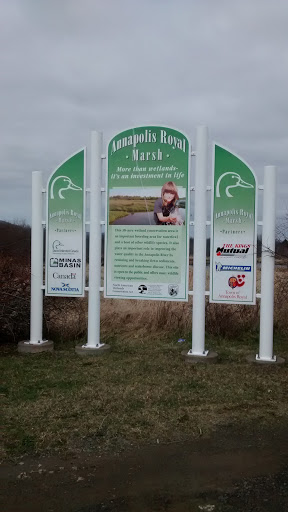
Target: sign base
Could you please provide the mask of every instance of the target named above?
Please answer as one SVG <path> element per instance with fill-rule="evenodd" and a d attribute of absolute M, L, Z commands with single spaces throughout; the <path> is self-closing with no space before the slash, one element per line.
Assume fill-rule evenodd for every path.
<path fill-rule="evenodd" d="M 36 354 L 44 352 L 53 352 L 54 348 L 54 342 L 50 340 L 44 340 L 37 343 L 32 343 L 28 341 L 21 341 L 18 343 L 18 347 L 17 349 L 19 353 L 26 354 Z"/>
<path fill-rule="evenodd" d="M 218 357 L 218 353 L 210 351 L 206 354 L 206 353 L 202 355 L 191 355 L 188 351 L 188 354 L 186 350 L 181 352 L 181 354 L 184 358 L 187 363 L 191 363 L 193 364 L 200 363 L 204 363 L 211 364 L 216 362 Z"/>
<path fill-rule="evenodd" d="M 81 356 L 100 356 L 110 351 L 110 345 L 106 344 L 100 344 L 99 347 L 89 347 L 86 345 L 76 345 L 75 350 L 76 353 Z"/>
<path fill-rule="evenodd" d="M 285 363 L 285 359 L 281 357 L 277 356 L 274 356 L 273 359 L 269 360 L 264 359 L 260 359 L 258 355 L 250 355 L 246 357 L 247 362 L 252 363 L 263 364 L 267 364 L 280 365 Z"/>

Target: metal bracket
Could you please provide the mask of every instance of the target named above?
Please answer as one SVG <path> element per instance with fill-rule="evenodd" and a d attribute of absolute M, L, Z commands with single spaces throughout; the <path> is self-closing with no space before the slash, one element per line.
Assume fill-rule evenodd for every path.
<path fill-rule="evenodd" d="M 271 362 L 275 362 L 277 361 L 277 357 L 275 355 L 271 357 L 273 358 L 269 359 L 271 358 L 260 358 L 259 354 L 256 354 L 256 360 L 259 361 Z"/>
<path fill-rule="evenodd" d="M 82 348 L 91 349 L 98 349 L 102 348 L 105 344 L 106 343 L 99 343 L 101 344 L 97 344 L 96 346 L 88 346 L 88 344 L 86 344 L 82 345 Z"/>
<path fill-rule="evenodd" d="M 25 345 L 33 345 L 33 346 L 35 345 L 36 346 L 44 344 L 48 342 L 48 340 L 38 340 L 37 342 L 33 342 L 29 341 L 24 342 Z"/>
<path fill-rule="evenodd" d="M 191 356 L 202 357 L 206 357 L 208 355 L 209 351 L 207 350 L 206 350 L 202 353 L 194 353 L 193 354 L 192 349 L 189 350 L 187 355 Z"/>

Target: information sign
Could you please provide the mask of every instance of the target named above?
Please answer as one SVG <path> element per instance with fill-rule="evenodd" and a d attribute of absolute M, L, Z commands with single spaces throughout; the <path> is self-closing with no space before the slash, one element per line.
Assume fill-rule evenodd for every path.
<path fill-rule="evenodd" d="M 189 226 L 189 141 L 183 133 L 173 129 L 154 126 L 132 128 L 117 135 L 109 142 L 108 153 L 107 217 L 106 225 L 105 270 L 105 297 L 188 301 L 188 248 Z"/>

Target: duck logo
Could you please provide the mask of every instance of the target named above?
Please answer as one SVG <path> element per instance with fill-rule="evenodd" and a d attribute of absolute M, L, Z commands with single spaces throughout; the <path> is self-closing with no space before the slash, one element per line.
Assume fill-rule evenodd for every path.
<path fill-rule="evenodd" d="M 55 240 L 52 245 L 53 250 L 54 251 L 52 252 L 61 251 L 60 247 L 64 247 L 64 243 L 63 245 L 59 240 Z"/>
<path fill-rule="evenodd" d="M 234 172 L 227 172 L 222 174 L 219 178 L 217 182 L 216 189 L 216 197 L 219 198 L 221 197 L 220 192 L 220 186 L 222 179 L 226 178 L 225 181 L 226 185 L 225 189 L 225 193 L 228 198 L 233 198 L 234 196 L 230 193 L 230 189 L 239 187 L 246 188 L 254 188 L 254 186 L 244 181 L 238 173 Z"/>
<path fill-rule="evenodd" d="M 62 193 L 63 192 L 69 190 L 78 191 L 82 190 L 82 188 L 74 184 L 71 179 L 67 176 L 58 176 L 51 182 L 50 197 L 51 199 L 55 199 L 54 194 L 54 187 L 57 181 L 58 183 L 56 184 L 60 187 L 58 191 L 58 195 L 59 199 L 65 199 L 65 198 Z"/>
<path fill-rule="evenodd" d="M 231 276 L 228 280 L 228 285 L 233 289 L 237 288 L 238 287 L 243 287 L 245 284 L 245 275 L 237 275 L 237 277 L 233 276 Z"/>

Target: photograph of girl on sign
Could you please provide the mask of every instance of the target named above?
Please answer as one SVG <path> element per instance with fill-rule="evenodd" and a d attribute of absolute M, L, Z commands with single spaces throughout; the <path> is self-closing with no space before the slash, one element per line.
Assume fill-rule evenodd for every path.
<path fill-rule="evenodd" d="M 154 206 L 154 220 L 157 225 L 183 225 L 183 220 L 180 214 L 179 209 L 177 205 L 177 201 L 179 200 L 179 196 L 177 187 L 175 183 L 171 181 L 169 181 L 162 186 L 161 193 L 161 198 L 156 199 Z"/>

